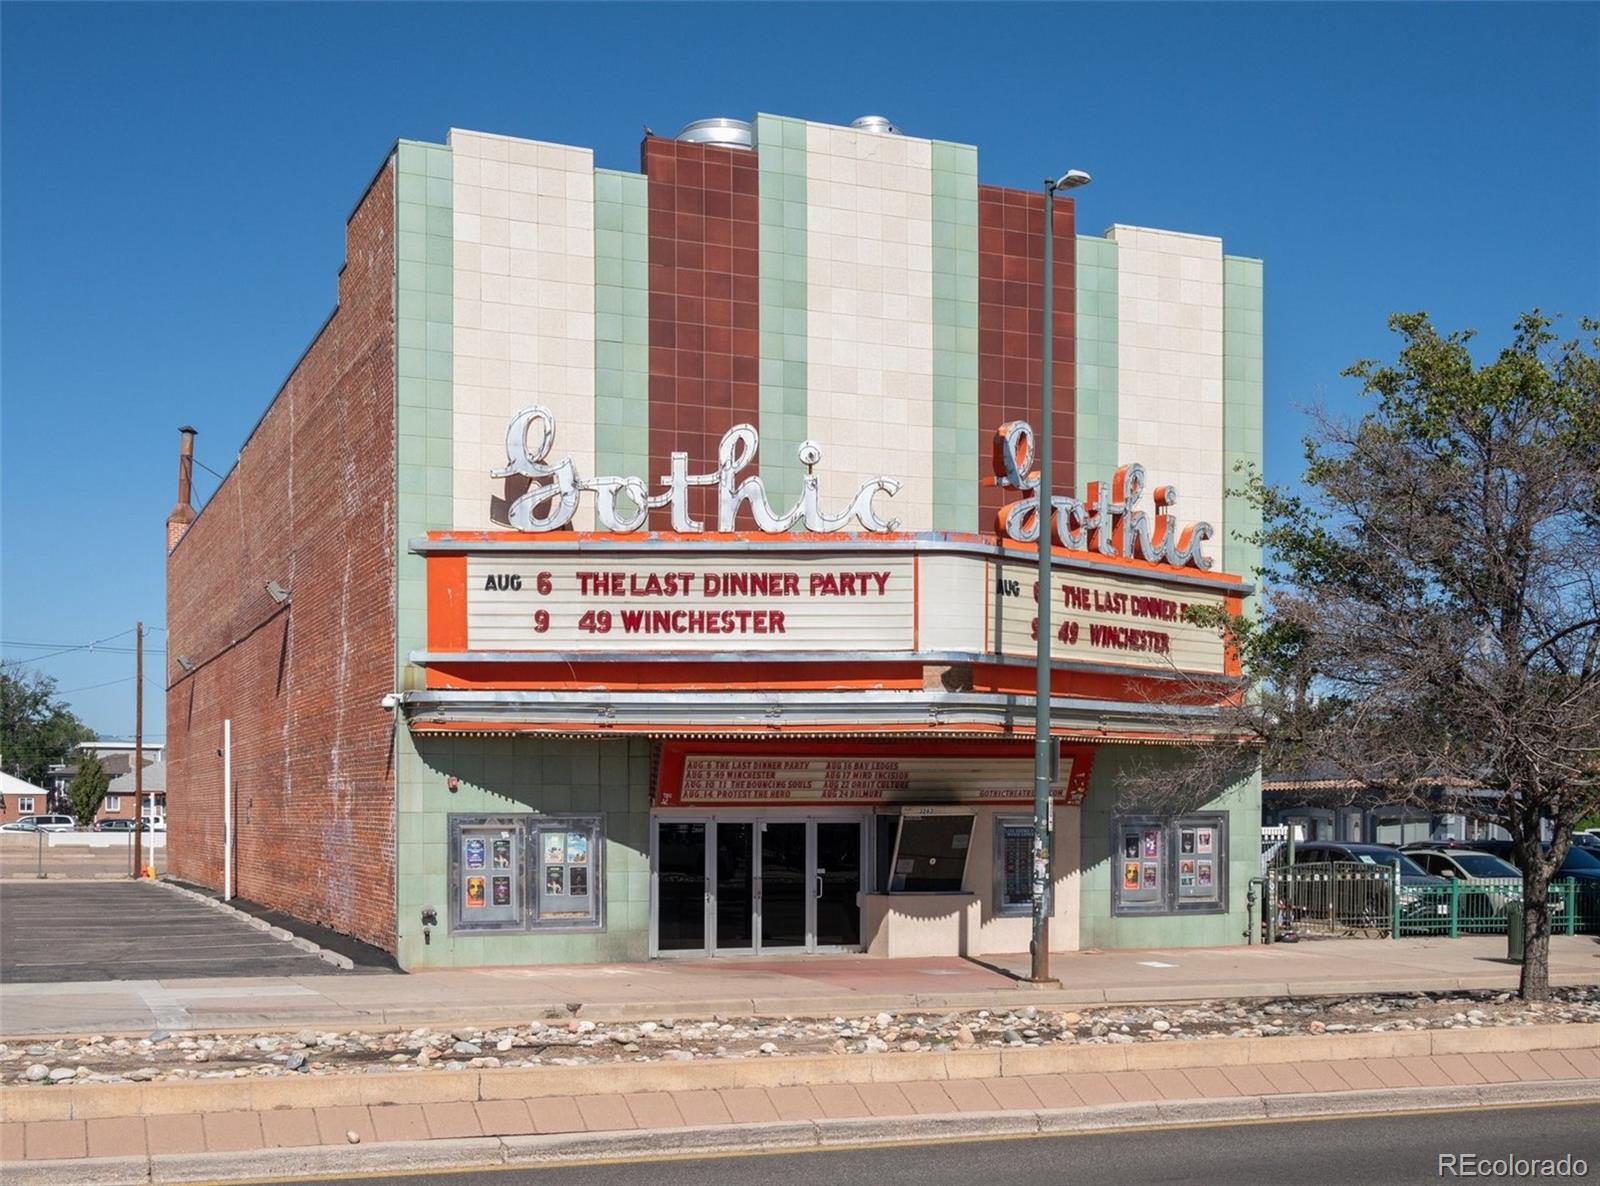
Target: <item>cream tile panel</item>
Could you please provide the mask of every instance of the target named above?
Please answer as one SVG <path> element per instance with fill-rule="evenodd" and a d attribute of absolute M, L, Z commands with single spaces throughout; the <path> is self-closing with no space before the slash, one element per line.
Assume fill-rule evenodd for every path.
<path fill-rule="evenodd" d="M 1222 245 L 1218 238 L 1115 224 L 1106 234 L 1118 243 L 1119 323 L 1119 440 L 1123 442 L 1121 461 L 1141 461 L 1153 482 L 1177 486 L 1181 519 L 1210 521 L 1216 532 L 1207 553 L 1220 562 L 1224 484 L 1223 413 L 1223 290 Z M 1103 476 L 1085 474 L 1080 482 Z"/>
<path fill-rule="evenodd" d="M 448 140 L 454 152 L 454 527 L 463 530 L 491 529 L 490 500 L 505 495 L 505 481 L 490 478 L 491 469 L 505 464 L 505 431 L 516 412 L 540 402 L 554 411 L 558 430 L 549 460 L 571 455 L 581 476 L 593 476 L 595 449 L 594 372 L 594 231 L 593 155 L 591 150 L 452 129 Z M 584 499 L 573 524 L 579 530 L 593 527 L 592 503 Z"/>
<path fill-rule="evenodd" d="M 860 483 L 881 475 L 899 479 L 903 486 L 894 499 L 879 502 L 909 530 L 931 529 L 933 509 L 932 472 L 932 147 L 930 141 L 868 133 L 813 123 L 807 125 L 808 435 L 822 446 L 823 458 L 817 470 L 826 497 L 846 499 Z"/>

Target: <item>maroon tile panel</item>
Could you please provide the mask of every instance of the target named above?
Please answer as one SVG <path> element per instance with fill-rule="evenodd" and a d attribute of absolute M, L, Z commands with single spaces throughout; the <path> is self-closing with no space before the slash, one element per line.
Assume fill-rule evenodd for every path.
<path fill-rule="evenodd" d="M 726 429 L 740 422 L 759 423 L 759 227 L 757 155 L 752 151 L 647 136 L 641 147 L 642 169 L 648 180 L 649 286 L 649 418 L 650 486 L 668 472 L 672 451 L 688 453 L 691 474 L 715 469 L 719 443 Z M 690 514 L 714 530 L 717 504 L 715 488 L 700 487 L 689 489 Z M 651 512 L 651 529 L 670 529 L 670 512 L 663 508 Z"/>
<path fill-rule="evenodd" d="M 1017 496 L 989 484 L 994 431 L 1003 423 L 1021 417 L 1038 428 L 1042 370 L 1044 197 L 1042 193 L 979 185 L 979 221 L 979 393 L 979 531 L 994 532 L 996 511 Z M 1072 199 L 1056 199 L 1054 231 L 1053 483 L 1056 492 L 1075 491 L 1075 211 Z"/>

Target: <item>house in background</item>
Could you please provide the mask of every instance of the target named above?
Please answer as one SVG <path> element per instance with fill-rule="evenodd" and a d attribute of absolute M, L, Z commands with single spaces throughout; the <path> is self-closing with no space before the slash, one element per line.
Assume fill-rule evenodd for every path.
<path fill-rule="evenodd" d="M 136 793 L 134 773 L 131 769 L 112 779 L 105 798 L 95 820 L 136 818 L 134 806 Z M 145 765 L 141 788 L 144 798 L 142 817 L 156 822 L 166 818 L 166 765 L 163 760 Z"/>
<path fill-rule="evenodd" d="M 24 816 L 47 813 L 49 809 L 49 792 L 44 788 L 40 787 L 0 771 L 0 824 L 12 822 Z"/>
<path fill-rule="evenodd" d="M 40 810 L 68 811 L 67 789 L 77 768 L 78 755 L 88 752 L 100 757 L 105 772 L 114 782 L 117 777 L 132 772 L 136 745 L 132 740 L 95 740 L 80 743 L 74 747 L 71 762 L 52 764 L 48 771 L 45 780 L 51 806 Z M 164 743 L 146 741 L 143 745 L 144 764 L 147 768 L 162 761 L 164 756 Z"/>

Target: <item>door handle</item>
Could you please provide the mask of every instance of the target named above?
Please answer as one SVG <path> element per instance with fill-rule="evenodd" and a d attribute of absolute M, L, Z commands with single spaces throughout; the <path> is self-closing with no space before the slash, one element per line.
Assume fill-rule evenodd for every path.
<path fill-rule="evenodd" d="M 815 876 L 815 898 L 819 900 L 823 897 L 823 876 L 827 871 L 824 869 L 817 869 Z"/>

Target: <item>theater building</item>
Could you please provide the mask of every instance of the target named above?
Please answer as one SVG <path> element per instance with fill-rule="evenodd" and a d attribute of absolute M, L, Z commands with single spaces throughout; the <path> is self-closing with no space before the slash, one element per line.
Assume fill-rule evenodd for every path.
<path fill-rule="evenodd" d="M 269 404 L 218 490 L 198 513 L 190 504 L 187 429 L 168 534 L 168 862 L 174 876 L 220 887 L 229 861 L 237 894 L 381 945 L 409 968 L 841 952 L 905 955 L 1021 952 L 1029 938 L 1037 502 L 1032 475 L 1044 332 L 1053 346 L 1053 737 L 1053 948 L 1238 943 L 1259 849 L 1260 782 L 1217 787 L 1215 800 L 1182 817 L 1142 814 L 1121 790 L 1128 772 L 1213 724 L 1237 670 L 1221 636 L 1184 618 L 1189 605 L 1249 606 L 1252 510 L 1225 488 L 1240 464 L 1261 462 L 1262 266 L 1207 236 L 1122 225 L 1080 236 L 1072 200 L 1056 201 L 1054 269 L 1043 274 L 1043 195 L 980 183 L 978 147 L 911 136 L 874 117 L 846 127 L 758 114 L 643 140 L 638 171 L 597 168 L 590 149 L 474 132 L 394 145 L 350 216 L 336 308 Z M 1042 325 L 1044 284 L 1053 285 L 1054 323 Z"/>

